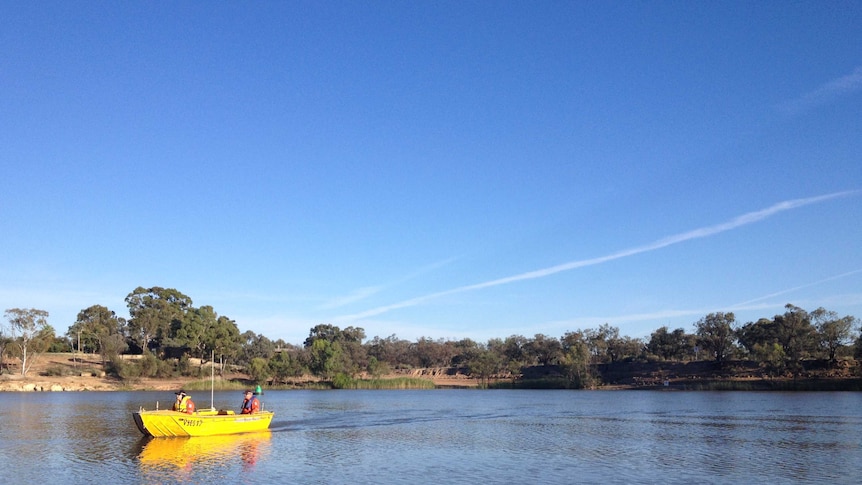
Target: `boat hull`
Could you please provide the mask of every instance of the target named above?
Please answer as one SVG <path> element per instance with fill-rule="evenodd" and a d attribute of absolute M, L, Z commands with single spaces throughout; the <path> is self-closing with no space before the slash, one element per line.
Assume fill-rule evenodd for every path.
<path fill-rule="evenodd" d="M 235 414 L 231 411 L 203 410 L 190 414 L 167 410 L 156 410 L 148 411 L 142 410 L 132 414 L 139 430 L 145 435 L 156 437 L 189 437 L 222 435 L 253 432 L 267 430 L 275 413 L 267 411 L 251 414 Z"/>

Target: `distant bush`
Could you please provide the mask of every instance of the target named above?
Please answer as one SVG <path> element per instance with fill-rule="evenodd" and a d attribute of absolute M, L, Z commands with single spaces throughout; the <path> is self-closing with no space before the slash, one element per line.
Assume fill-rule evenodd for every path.
<path fill-rule="evenodd" d="M 332 387 L 336 389 L 358 389 L 371 390 L 394 389 L 433 389 L 436 387 L 433 382 L 427 379 L 411 378 L 406 377 L 389 379 L 354 379 L 343 373 L 339 373 L 332 379 Z"/>
<path fill-rule="evenodd" d="M 45 376 L 53 376 L 55 377 L 72 375 L 73 371 L 66 367 L 60 366 L 54 365 L 56 366 L 50 366 L 46 368 L 43 374 Z"/>
<path fill-rule="evenodd" d="M 195 373 L 190 361 L 188 354 L 183 354 L 180 358 L 177 364 L 177 370 L 180 374 L 184 376 L 191 376 Z"/>
<path fill-rule="evenodd" d="M 47 352 L 54 353 L 64 353 L 72 351 L 72 347 L 70 343 L 64 340 L 60 339 L 56 339 L 48 346 Z"/>
<path fill-rule="evenodd" d="M 106 374 L 113 375 L 124 379 L 153 378 L 166 378 L 175 377 L 177 372 L 175 366 L 170 362 L 162 360 L 150 353 L 146 353 L 138 359 L 133 361 L 127 361 L 118 356 L 110 359 L 106 365 Z"/>
<path fill-rule="evenodd" d="M 354 380 L 349 376 L 343 373 L 339 373 L 335 375 L 332 381 L 333 388 L 338 389 L 347 389 L 352 387 Z"/>
<path fill-rule="evenodd" d="M 544 377 L 546 378 L 525 379 L 513 381 L 504 381 L 489 383 L 489 389 L 571 389 L 571 383 L 562 377 Z"/>

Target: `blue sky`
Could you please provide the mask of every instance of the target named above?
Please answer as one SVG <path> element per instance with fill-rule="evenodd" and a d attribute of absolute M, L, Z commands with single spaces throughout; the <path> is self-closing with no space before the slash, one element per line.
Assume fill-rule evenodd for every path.
<path fill-rule="evenodd" d="M 0 306 L 47 309 L 50 324 L 63 334 L 82 309 L 98 303 L 128 317 L 124 297 L 138 286 L 174 287 L 246 329 L 298 345 L 318 323 L 363 327 L 368 337 L 492 339 L 540 333 L 551 336 L 610 323 L 624 335 L 644 338 L 661 326 L 686 329 L 709 312 L 734 311 L 740 323 L 783 313 L 786 303 L 862 316 L 862 3 L 849 2 L 11 2 L 0 3 Z"/>

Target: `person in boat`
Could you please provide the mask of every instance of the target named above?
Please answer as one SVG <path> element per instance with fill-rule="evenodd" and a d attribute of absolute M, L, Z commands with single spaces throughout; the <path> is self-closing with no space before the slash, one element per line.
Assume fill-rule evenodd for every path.
<path fill-rule="evenodd" d="M 176 392 L 176 401 L 173 406 L 173 410 L 190 414 L 194 413 L 195 409 L 195 406 L 190 396 L 186 394 L 184 390 L 179 390 L 181 391 Z"/>
<path fill-rule="evenodd" d="M 260 411 L 260 402 L 256 395 L 255 396 L 252 390 L 245 390 L 245 397 L 241 409 L 241 414 L 252 414 L 256 413 Z"/>

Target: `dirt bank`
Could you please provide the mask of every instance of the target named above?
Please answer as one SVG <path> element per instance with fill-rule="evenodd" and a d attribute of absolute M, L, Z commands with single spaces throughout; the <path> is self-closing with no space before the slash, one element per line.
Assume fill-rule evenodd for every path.
<path fill-rule="evenodd" d="M 197 379 L 185 378 L 157 379 L 139 379 L 134 382 L 124 381 L 105 375 L 99 355 L 89 354 L 55 353 L 45 353 L 36 357 L 25 375 L 21 375 L 20 361 L 16 359 L 5 361 L 0 376 L 0 391 L 104 391 L 127 390 L 162 390 L 166 391 L 180 389 L 186 383 Z"/>

